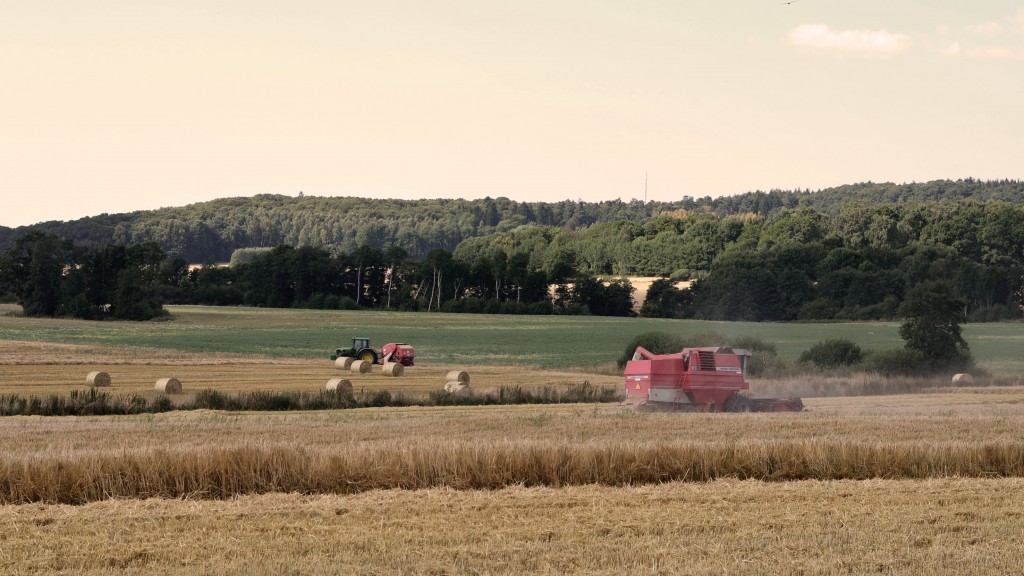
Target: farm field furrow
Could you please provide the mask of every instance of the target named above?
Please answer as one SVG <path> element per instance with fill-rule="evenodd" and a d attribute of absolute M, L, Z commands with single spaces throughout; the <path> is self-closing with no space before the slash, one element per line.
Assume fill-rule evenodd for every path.
<path fill-rule="evenodd" d="M 6 574 L 183 574 L 212 573 L 255 574 L 708 574 L 1020 574 L 1024 567 L 1018 544 L 1024 539 L 1020 497 L 1024 484 L 1021 479 L 940 479 L 916 481 L 888 480 L 772 483 L 726 480 L 631 487 L 509 488 L 494 491 L 390 490 L 343 496 L 280 494 L 246 496 L 226 501 L 162 500 L 111 500 L 79 506 L 43 505 L 0 506 L 0 549 Z"/>

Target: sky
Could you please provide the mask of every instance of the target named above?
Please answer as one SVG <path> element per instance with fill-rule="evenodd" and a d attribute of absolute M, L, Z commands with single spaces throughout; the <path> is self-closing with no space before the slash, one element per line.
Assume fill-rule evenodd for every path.
<path fill-rule="evenodd" d="M 986 180 L 1024 177 L 1024 2 L 1001 0 L 793 0 L 503 0 L 174 0 L 0 0 L 0 225 L 9 226 L 187 204 L 224 197 L 271 194 L 389 198 L 509 198 L 521 201 L 673 200 L 775 189 L 819 189 L 860 182 L 920 182 L 973 177 Z"/>

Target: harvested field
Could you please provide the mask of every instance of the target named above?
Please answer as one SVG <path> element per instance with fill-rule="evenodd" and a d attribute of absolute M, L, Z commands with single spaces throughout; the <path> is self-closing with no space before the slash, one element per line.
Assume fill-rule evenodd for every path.
<path fill-rule="evenodd" d="M 273 359 L 222 355 L 208 356 L 173 352 L 161 353 L 141 349 L 121 348 L 110 350 L 100 347 L 61 345 L 61 356 L 56 362 L 50 355 L 50 344 L 0 340 L 0 393 L 27 395 L 68 394 L 71 390 L 85 388 L 83 374 L 96 370 L 108 372 L 115 384 L 107 390 L 113 394 L 152 395 L 154 381 L 171 373 L 188 385 L 183 398 L 204 389 L 232 392 L 261 390 L 284 391 L 317 391 L 323 389 L 324 382 L 339 375 L 339 370 L 330 359 Z M 621 376 L 587 374 L 576 371 L 538 370 L 511 366 L 474 367 L 474 389 L 484 391 L 516 384 L 525 388 L 562 387 L 587 381 L 596 386 L 620 386 Z M 369 373 L 343 372 L 345 378 L 351 380 L 354 390 L 387 389 L 393 393 L 420 393 L 442 388 L 451 366 L 423 362 L 404 369 L 401 378 L 384 377 L 380 365 L 374 365 Z"/>
<path fill-rule="evenodd" d="M 377 409 L 278 414 L 201 411 L 127 417 L 63 418 L 12 417 L 0 419 L 0 443 L 6 448 L 0 468 L 0 502 L 86 502 L 113 496 L 221 498 L 264 492 L 340 493 L 389 488 L 500 488 L 513 485 L 647 484 L 678 480 L 701 481 L 724 477 L 772 480 L 1024 476 L 1024 442 L 1019 435 L 1024 419 L 1024 391 L 986 391 L 909 396 L 926 400 L 920 409 L 877 410 L 894 405 L 892 397 L 826 399 L 809 402 L 812 412 L 783 414 L 641 414 L 618 406 L 598 405 Z"/>
<path fill-rule="evenodd" d="M 223 501 L 165 500 L 110 500 L 81 506 L 49 505 L 1 506 L 0 517 L 5 572 L 12 574 L 48 573 L 103 574 L 117 573 L 354 574 L 780 574 L 1020 574 L 1024 568 L 1018 545 L 1024 536 L 1019 499 L 1024 480 L 944 479 L 916 481 L 891 480 L 770 483 L 728 480 L 702 483 L 615 488 L 588 486 L 558 489 L 513 487 L 496 491 L 390 490 L 347 496 L 258 495 Z"/>
<path fill-rule="evenodd" d="M 640 574 L 805 573 L 1001 574 L 1022 572 L 1020 495 L 1024 487 L 1024 387 L 958 388 L 924 382 L 878 382 L 870 379 L 754 383 L 769 394 L 797 385 L 817 397 L 805 397 L 808 412 L 787 414 L 642 414 L 609 404 L 391 408 L 277 413 L 200 410 L 131 416 L 0 417 L 0 553 L 6 573 L 278 573 L 337 574 L 543 573 Z M 183 398 L 200 391 L 321 391 L 326 380 L 343 376 L 358 389 L 418 393 L 441 388 L 451 370 L 469 370 L 475 391 L 512 386 L 622 385 L 617 371 L 555 361 L 539 353 L 515 355 L 524 341 L 495 343 L 490 352 L 432 363 L 429 345 L 401 378 L 340 372 L 328 358 L 218 354 L 126 347 L 124 341 L 167 342 L 180 349 L 190 333 L 177 320 L 163 324 L 89 323 L 0 318 L 0 329 L 32 336 L 40 326 L 57 344 L 0 339 L 0 394 L 42 395 L 85 390 L 83 374 L 103 370 L 114 379 L 106 393 L 152 395 L 153 380 L 172 374 L 187 384 Z M 253 341 L 287 341 L 304 351 L 333 348 L 303 337 L 310 322 L 329 335 L 338 319 L 379 316 L 249 310 L 187 309 L 198 335 L 187 345 L 218 350 L 261 350 Z M 456 325 L 480 342 L 494 320 L 418 314 L 414 320 Z M 522 339 L 564 322 L 544 319 L 516 333 Z M 264 338 L 260 319 L 270 319 L 280 339 Z M 516 366 L 487 365 L 500 353 Z M 541 369 L 526 364 L 571 366 L 575 368 Z"/>

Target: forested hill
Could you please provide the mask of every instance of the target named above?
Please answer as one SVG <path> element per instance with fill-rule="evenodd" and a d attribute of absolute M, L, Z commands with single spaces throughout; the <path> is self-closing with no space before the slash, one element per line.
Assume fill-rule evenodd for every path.
<path fill-rule="evenodd" d="M 662 213 L 708 211 L 724 216 L 742 214 L 769 216 L 789 207 L 806 206 L 828 215 L 837 215 L 844 204 L 856 201 L 867 206 L 885 203 L 906 203 L 971 199 L 979 201 L 996 200 L 1024 204 L 1024 182 L 1014 180 L 986 181 L 966 180 L 903 184 L 862 183 L 815 191 L 759 191 L 715 199 L 683 197 L 675 202 L 608 201 L 604 202 L 517 202 L 505 198 L 473 200 L 446 199 L 402 200 L 265 195 L 224 199 L 150 211 L 90 217 L 66 222 L 53 221 L 17 228 L 0 227 L 0 250 L 4 250 L 29 229 L 41 229 L 84 245 L 98 245 L 156 240 L 169 253 L 182 256 L 190 262 L 227 261 L 236 248 L 277 246 L 281 244 L 321 246 L 348 252 L 365 245 L 375 248 L 401 246 L 414 258 L 422 258 L 433 248 L 455 249 L 462 240 L 511 230 L 525 223 L 579 230 L 599 222 L 629 221 L 641 224 Z"/>

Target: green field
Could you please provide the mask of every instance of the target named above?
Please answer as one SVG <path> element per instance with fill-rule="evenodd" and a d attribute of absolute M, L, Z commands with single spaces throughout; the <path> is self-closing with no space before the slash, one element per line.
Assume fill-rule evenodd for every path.
<path fill-rule="evenodd" d="M 759 323 L 600 317 L 483 315 L 355 311 L 332 311 L 184 306 L 171 306 L 171 320 L 152 322 L 97 322 L 57 319 L 32 319 L 15 316 L 16 306 L 0 305 L 0 339 L 158 348 L 204 353 L 250 354 L 274 357 L 325 358 L 336 348 L 349 345 L 351 336 L 368 336 L 376 346 L 392 340 L 413 343 L 420 358 L 438 363 L 494 365 L 531 365 L 546 368 L 592 367 L 610 364 L 621 355 L 631 337 L 653 330 L 689 335 L 714 332 L 729 336 L 756 336 L 774 343 L 782 356 L 792 359 L 821 339 L 845 337 L 868 349 L 886 349 L 902 347 L 897 323 L 872 322 L 854 323 Z M 996 373 L 1024 375 L 1024 322 L 967 324 L 964 335 L 979 363 Z"/>

